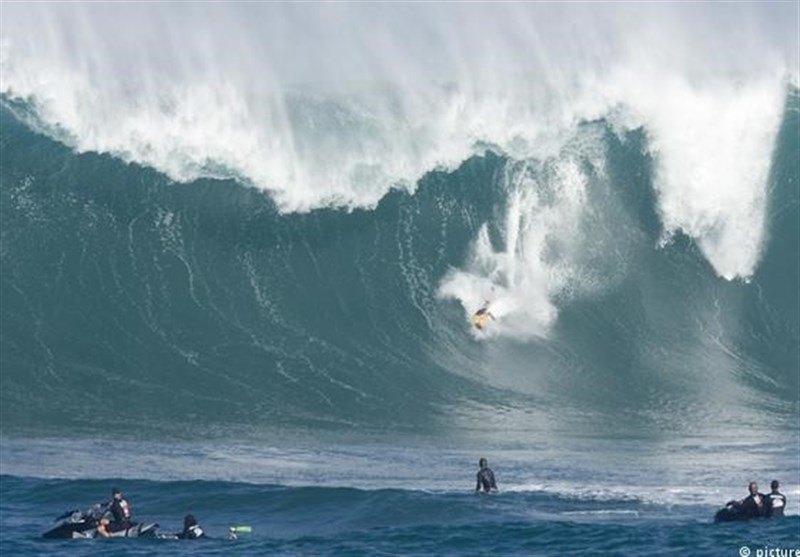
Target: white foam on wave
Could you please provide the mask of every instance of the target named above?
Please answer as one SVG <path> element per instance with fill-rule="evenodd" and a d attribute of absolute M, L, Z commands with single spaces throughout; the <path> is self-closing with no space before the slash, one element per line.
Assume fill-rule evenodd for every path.
<path fill-rule="evenodd" d="M 620 503 L 624 502 L 663 506 L 682 505 L 701 505 L 719 508 L 735 496 L 745 497 L 741 486 L 717 486 L 701 488 L 697 485 L 613 485 L 600 483 L 590 484 L 580 484 L 563 481 L 528 483 L 505 487 L 503 491 L 522 493 L 540 493 L 557 496 L 564 499 L 588 502 L 607 503 L 611 502 Z M 565 512 L 561 514 L 625 514 L 632 512 L 619 509 L 601 509 Z M 784 491 L 792 502 L 788 510 L 789 514 L 797 514 L 797 487 L 789 486 Z"/>
<path fill-rule="evenodd" d="M 564 153 L 543 163 L 532 161 L 509 162 L 501 179 L 507 201 L 496 220 L 495 242 L 487 223 L 482 226 L 472 246 L 470 256 L 464 268 L 451 271 L 443 280 L 438 293 L 441 297 L 459 299 L 467 317 L 488 301 L 490 313 L 497 319 L 483 332 L 475 332 L 476 336 L 501 335 L 524 339 L 534 336 L 544 337 L 557 315 L 555 299 L 568 294 L 574 296 L 591 292 L 601 287 L 588 272 L 584 255 L 587 241 L 586 230 L 583 226 L 588 196 L 588 181 L 583 164 L 586 157 L 594 158 L 597 168 L 601 166 L 600 152 L 566 149 Z"/>
<path fill-rule="evenodd" d="M 8 6 L 3 22 L 2 91 L 9 98 L 33 102 L 38 126 L 81 151 L 107 152 L 155 167 L 176 180 L 187 181 L 203 176 L 240 178 L 272 193 L 284 211 L 303 211 L 322 206 L 371 207 L 392 187 L 413 187 L 417 179 L 432 168 L 456 166 L 473 152 L 481 141 L 511 146 L 520 136 L 533 134 L 531 106 L 520 99 L 534 93 L 528 89 L 509 96 L 500 84 L 486 86 L 455 75 L 472 69 L 453 70 L 462 62 L 469 63 L 475 50 L 460 63 L 462 38 L 447 39 L 451 26 L 420 34 L 410 42 L 403 31 L 389 26 L 384 35 L 375 31 L 392 20 L 370 9 L 269 5 L 247 7 L 142 5 L 92 6 Z M 434 62 L 423 52 L 406 52 L 415 48 L 439 48 L 447 40 L 451 53 L 437 55 Z M 462 23 L 466 28 L 478 21 L 475 14 Z M 404 15 L 415 22 L 427 13 Z M 387 7 L 402 16 L 403 8 Z"/>
<path fill-rule="evenodd" d="M 677 76 L 664 77 L 655 73 L 633 75 L 626 71 L 617 73 L 605 90 L 613 89 L 612 97 L 624 99 L 626 108 L 645 128 L 650 138 L 650 149 L 656 160 L 655 182 L 666 242 L 677 230 L 697 239 L 704 254 L 723 278 L 749 277 L 754 272 L 765 231 L 764 222 L 768 187 L 767 183 L 776 133 L 780 123 L 786 87 L 783 68 L 772 67 L 746 81 L 720 80 L 698 85 Z"/>
<path fill-rule="evenodd" d="M 269 191 L 283 211 L 303 211 L 325 206 L 372 207 L 393 187 L 413 188 L 422 175 L 434 168 L 450 168 L 488 147 L 520 160 L 553 158 L 573 136 L 579 122 L 612 115 L 622 127 L 645 126 L 657 164 L 656 183 L 666 239 L 679 230 L 695 238 L 719 274 L 728 279 L 753 274 L 763 240 L 766 182 L 787 76 L 796 82 L 796 5 L 618 5 L 612 10 L 589 5 L 506 4 L 502 5 L 208 4 L 17 4 L 4 5 L 1 30 L 0 90 L 7 99 L 31 101 L 36 109 L 35 125 L 81 151 L 107 152 L 155 167 L 176 180 L 187 181 L 203 176 L 235 177 Z M 489 264 L 519 285 L 530 283 L 542 302 L 537 315 L 526 314 L 535 330 L 553 320 L 545 298 L 558 290 L 553 267 L 532 256 L 542 238 L 559 232 L 535 230 L 529 215 L 519 215 L 518 248 Z M 538 210 L 532 193 L 516 189 L 508 193 L 520 211 Z M 476 250 L 487 252 L 486 238 L 476 238 Z"/>

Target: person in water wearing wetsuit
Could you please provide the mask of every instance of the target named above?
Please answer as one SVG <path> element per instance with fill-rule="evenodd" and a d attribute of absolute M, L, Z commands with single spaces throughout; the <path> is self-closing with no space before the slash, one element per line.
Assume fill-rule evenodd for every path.
<path fill-rule="evenodd" d="M 779 487 L 778 479 L 771 482 L 771 492 L 765 496 L 766 502 L 766 517 L 780 517 L 784 516 L 784 511 L 786 504 L 786 497 L 778 491 Z"/>
<path fill-rule="evenodd" d="M 105 512 L 97 528 L 97 533 L 103 537 L 111 537 L 114 532 L 120 531 L 131 527 L 132 523 L 131 518 L 131 507 L 118 488 L 112 488 L 112 499 L 106 506 Z M 106 514 L 112 514 L 113 521 L 107 518 Z"/>
<path fill-rule="evenodd" d="M 477 479 L 476 492 L 481 493 L 490 493 L 497 492 L 497 487 L 493 471 L 488 466 L 487 460 L 484 458 L 479 459 L 479 470 L 477 474 Z"/>
<path fill-rule="evenodd" d="M 740 502 L 740 507 L 742 514 L 748 518 L 756 518 L 766 516 L 767 508 L 765 494 L 759 493 L 757 482 L 751 481 L 748 485 L 749 495 Z"/>
<path fill-rule="evenodd" d="M 205 534 L 195 518 L 192 514 L 187 514 L 184 518 L 184 524 L 183 531 L 176 536 L 180 539 L 197 539 L 205 537 Z"/>

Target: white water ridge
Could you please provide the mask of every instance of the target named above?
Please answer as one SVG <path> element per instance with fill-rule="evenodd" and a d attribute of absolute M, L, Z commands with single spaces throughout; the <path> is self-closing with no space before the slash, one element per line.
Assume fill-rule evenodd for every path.
<path fill-rule="evenodd" d="M 533 298 L 521 330 L 539 331 L 553 320 L 552 297 L 585 274 L 576 255 L 556 268 L 545 262 L 544 238 L 560 237 L 563 246 L 581 243 L 559 227 L 565 210 L 575 221 L 587 207 L 580 197 L 580 169 L 558 157 L 583 122 L 604 117 L 625 128 L 645 127 L 657 165 L 655 180 L 665 238 L 679 230 L 695 238 L 719 275 L 729 279 L 753 274 L 763 241 L 767 177 L 787 79 L 795 79 L 797 5 L 775 3 L 711 5 L 451 4 L 3 4 L 1 90 L 5 100 L 31 102 L 30 123 L 81 151 L 105 152 L 151 166 L 182 182 L 205 176 L 233 177 L 268 191 L 284 211 L 304 211 L 320 207 L 372 207 L 393 187 L 413 189 L 418 179 L 433 168 L 452 168 L 488 147 L 521 162 L 550 160 L 567 185 L 557 209 L 539 205 L 535 179 L 509 189 L 507 248 L 492 268 Z M 489 255 L 486 237 L 475 239 L 477 258 Z M 488 275 L 474 275 L 498 286 Z"/>

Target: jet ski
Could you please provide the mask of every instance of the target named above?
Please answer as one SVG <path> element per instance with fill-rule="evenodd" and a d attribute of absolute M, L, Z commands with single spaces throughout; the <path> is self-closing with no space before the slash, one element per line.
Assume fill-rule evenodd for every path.
<path fill-rule="evenodd" d="M 733 500 L 727 503 L 726 506 L 717 511 L 714 518 L 714 522 L 746 521 L 757 517 L 753 516 L 748 510 L 743 507 L 739 501 Z"/>
<path fill-rule="evenodd" d="M 97 537 L 97 530 L 102 514 L 95 509 L 85 511 L 73 510 L 67 512 L 55 519 L 56 524 L 43 534 L 43 538 L 54 539 L 69 539 L 92 538 Z M 111 537 L 157 537 L 158 523 L 139 523 L 133 522 L 130 527 L 112 533 Z"/>

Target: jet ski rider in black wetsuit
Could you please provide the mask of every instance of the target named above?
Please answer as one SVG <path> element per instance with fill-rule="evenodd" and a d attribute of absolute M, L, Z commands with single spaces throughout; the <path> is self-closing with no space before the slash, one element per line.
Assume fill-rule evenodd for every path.
<path fill-rule="evenodd" d="M 103 537 L 110 537 L 115 532 L 127 529 L 132 526 L 131 515 L 131 509 L 129 503 L 122 495 L 121 491 L 117 488 L 112 488 L 112 499 L 107 505 L 106 513 L 110 513 L 113 517 L 113 521 L 109 521 L 105 516 L 101 519 L 96 532 Z"/>
<path fill-rule="evenodd" d="M 759 493 L 757 482 L 751 481 L 748 485 L 749 495 L 740 502 L 740 506 L 743 516 L 750 518 L 757 518 L 766 516 L 766 503 L 765 494 Z"/>
<path fill-rule="evenodd" d="M 766 504 L 766 516 L 771 518 L 774 517 L 780 517 L 784 516 L 784 511 L 786 504 L 786 497 L 778 491 L 779 487 L 778 479 L 771 482 L 771 492 L 765 496 Z"/>

